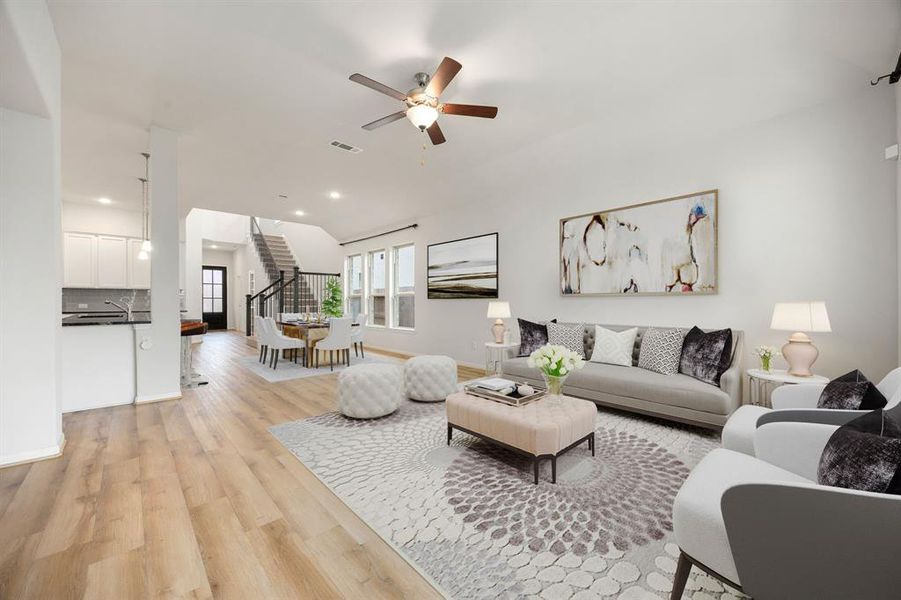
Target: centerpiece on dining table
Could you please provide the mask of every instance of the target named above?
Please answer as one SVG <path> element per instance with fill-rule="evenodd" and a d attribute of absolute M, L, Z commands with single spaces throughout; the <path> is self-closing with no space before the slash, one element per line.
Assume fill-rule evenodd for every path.
<path fill-rule="evenodd" d="M 528 366 L 539 369 L 547 386 L 548 394 L 558 396 L 562 394 L 562 389 L 565 379 L 574 371 L 584 367 L 585 361 L 581 355 L 560 345 L 547 344 L 530 353 L 527 362 Z"/>

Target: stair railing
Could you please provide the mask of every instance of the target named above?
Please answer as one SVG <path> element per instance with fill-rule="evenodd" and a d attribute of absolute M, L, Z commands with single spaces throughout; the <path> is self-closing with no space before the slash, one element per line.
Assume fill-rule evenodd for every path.
<path fill-rule="evenodd" d="M 279 275 L 273 283 L 254 295 L 246 294 L 245 299 L 245 328 L 247 337 L 253 335 L 253 317 L 255 313 L 262 317 L 275 317 L 279 314 L 285 312 L 286 303 L 285 294 L 286 289 L 291 292 L 291 312 L 297 313 L 302 312 L 319 313 L 327 291 L 327 283 L 330 278 L 341 278 L 341 273 L 311 272 L 300 271 L 295 265 L 292 278 L 285 280 L 285 271 L 279 271 Z"/>

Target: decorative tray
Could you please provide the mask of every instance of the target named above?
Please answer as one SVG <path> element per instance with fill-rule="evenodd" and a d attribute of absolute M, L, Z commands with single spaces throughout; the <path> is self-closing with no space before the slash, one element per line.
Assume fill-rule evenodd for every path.
<path fill-rule="evenodd" d="M 540 399 L 548 393 L 545 389 L 532 384 L 528 384 L 536 391 L 534 393 L 524 396 L 520 395 L 515 387 L 511 393 L 505 395 L 476 385 L 471 384 L 464 386 L 464 390 L 467 394 L 509 405 L 514 406 L 523 406 Z"/>

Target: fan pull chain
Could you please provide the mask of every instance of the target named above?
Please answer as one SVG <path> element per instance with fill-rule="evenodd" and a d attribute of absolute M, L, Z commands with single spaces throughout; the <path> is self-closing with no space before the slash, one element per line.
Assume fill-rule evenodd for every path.
<path fill-rule="evenodd" d="M 427 148 L 427 144 L 423 141 L 422 148 L 422 157 L 420 162 L 420 166 L 424 167 L 426 163 L 426 159 L 425 157 Z"/>

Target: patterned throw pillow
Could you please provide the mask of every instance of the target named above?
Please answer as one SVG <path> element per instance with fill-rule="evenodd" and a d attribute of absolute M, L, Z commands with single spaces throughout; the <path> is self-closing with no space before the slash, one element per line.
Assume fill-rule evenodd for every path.
<path fill-rule="evenodd" d="M 528 356 L 535 350 L 548 343 L 548 331 L 547 324 L 543 322 L 533 322 L 522 319 L 518 319 L 521 343 L 518 356 Z M 556 323 L 556 319 L 552 319 L 551 323 Z"/>
<path fill-rule="evenodd" d="M 612 331 L 596 324 L 595 329 L 595 342 L 590 361 L 625 366 L 632 366 L 632 355 L 638 328 L 633 328 L 620 332 Z"/>
<path fill-rule="evenodd" d="M 582 324 L 574 325 L 565 325 L 552 322 L 547 324 L 548 338 L 550 344 L 559 345 L 563 346 L 569 350 L 577 353 L 583 358 L 585 357 L 584 346 L 584 327 Z"/>
<path fill-rule="evenodd" d="M 880 493 L 901 495 L 901 407 L 895 407 L 889 410 L 878 409 L 867 413 L 838 428 L 829 439 L 822 453 L 818 467 L 817 479 L 819 484 Z"/>
<path fill-rule="evenodd" d="M 822 391 L 816 408 L 855 410 L 874 410 L 886 406 L 887 400 L 874 384 L 867 379 L 859 370 L 854 370 L 829 382 Z"/>
<path fill-rule="evenodd" d="M 718 330 L 705 333 L 699 327 L 694 327 L 686 334 L 680 360 L 679 372 L 715 386 L 719 386 L 722 374 L 728 369 L 731 362 L 732 346 L 732 333 L 731 329 Z"/>
<path fill-rule="evenodd" d="M 683 329 L 675 328 L 649 328 L 643 336 L 639 353 L 638 367 L 667 375 L 672 375 L 678 373 L 683 344 L 687 331 Z"/>

